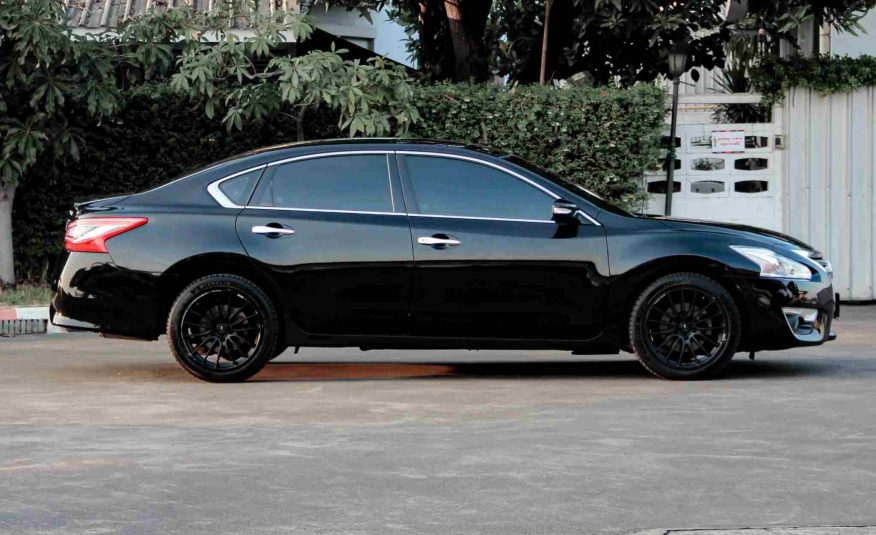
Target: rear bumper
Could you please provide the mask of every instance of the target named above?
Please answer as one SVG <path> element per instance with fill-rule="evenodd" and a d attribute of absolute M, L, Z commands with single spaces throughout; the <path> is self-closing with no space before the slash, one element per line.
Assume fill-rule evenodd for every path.
<path fill-rule="evenodd" d="M 71 331 L 89 331 L 147 339 L 156 339 L 156 306 L 154 292 L 143 292 L 143 275 L 117 267 L 108 254 L 90 253 L 67 253 L 63 267 L 54 284 L 55 292 L 50 309 L 50 320 L 52 324 Z"/>
<path fill-rule="evenodd" d="M 49 310 L 50 319 L 50 323 L 58 327 L 67 332 L 87 331 L 94 332 L 99 332 L 100 329 L 98 325 L 66 317 L 56 311 L 53 304 Z"/>
<path fill-rule="evenodd" d="M 749 281 L 743 289 L 747 306 L 747 327 L 741 350 L 752 351 L 819 345 L 837 338 L 832 329 L 833 320 L 838 311 L 836 296 L 830 282 L 756 278 Z"/>

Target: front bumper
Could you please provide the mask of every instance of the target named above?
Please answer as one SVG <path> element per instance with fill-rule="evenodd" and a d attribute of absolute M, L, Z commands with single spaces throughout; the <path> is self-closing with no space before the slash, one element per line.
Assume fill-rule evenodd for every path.
<path fill-rule="evenodd" d="M 832 331 L 832 323 L 837 309 L 837 297 L 834 293 L 831 283 L 817 280 L 805 281 L 790 279 L 770 279 L 757 277 L 748 281 L 743 290 L 745 297 L 747 313 L 746 332 L 741 349 L 747 351 L 754 351 L 818 345 L 836 338 Z"/>

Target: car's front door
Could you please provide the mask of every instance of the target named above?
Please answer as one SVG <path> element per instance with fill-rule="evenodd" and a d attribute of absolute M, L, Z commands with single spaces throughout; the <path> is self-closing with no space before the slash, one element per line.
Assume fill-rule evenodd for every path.
<path fill-rule="evenodd" d="M 552 208 L 556 195 L 519 175 L 488 161 L 463 156 L 398 152 L 398 162 L 411 223 L 414 252 L 414 290 L 411 303 L 412 333 L 424 337 L 587 340 L 601 333 L 607 294 L 607 251 L 605 233 L 600 225 L 584 221 L 579 226 L 552 222 Z"/>
<path fill-rule="evenodd" d="M 285 308 L 298 328 L 314 334 L 357 335 L 403 335 L 407 326 L 409 294 L 411 287 L 412 252 L 410 229 L 401 194 L 393 155 L 389 153 L 359 152 L 318 156 L 310 156 L 269 165 L 250 203 L 237 218 L 237 232 L 249 255 L 271 271 L 284 293 Z"/>

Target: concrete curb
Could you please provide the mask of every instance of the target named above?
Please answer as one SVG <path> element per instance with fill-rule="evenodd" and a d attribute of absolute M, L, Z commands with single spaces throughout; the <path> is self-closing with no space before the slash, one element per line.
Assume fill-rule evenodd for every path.
<path fill-rule="evenodd" d="M 25 307 L 0 307 L 0 335 L 4 335 L 11 336 L 25 334 L 55 334 L 64 332 L 61 328 L 51 324 L 49 320 L 49 307 L 45 306 L 27 306 Z"/>

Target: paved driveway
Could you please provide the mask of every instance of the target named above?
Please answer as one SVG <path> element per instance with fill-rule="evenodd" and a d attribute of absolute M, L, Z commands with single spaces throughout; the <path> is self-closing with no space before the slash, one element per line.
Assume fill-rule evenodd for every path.
<path fill-rule="evenodd" d="M 821 348 L 762 354 L 752 363 L 740 354 L 725 379 L 688 384 L 651 379 L 630 357 L 573 357 L 561 352 L 508 352 L 304 350 L 297 356 L 290 351 L 250 383 L 214 386 L 191 379 L 177 368 L 164 344 L 104 340 L 88 334 L 0 339 L 0 533 L 313 533 L 317 534 L 464 533 L 628 533 L 652 529 L 874 525 L 876 517 L 876 309 L 844 307 L 838 341 Z"/>

